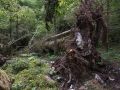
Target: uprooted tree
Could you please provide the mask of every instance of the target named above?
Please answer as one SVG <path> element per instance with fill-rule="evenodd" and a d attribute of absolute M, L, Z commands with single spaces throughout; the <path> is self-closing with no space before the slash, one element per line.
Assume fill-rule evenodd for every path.
<path fill-rule="evenodd" d="M 80 86 L 82 85 L 83 81 L 87 80 L 91 78 L 95 75 L 95 76 L 101 84 L 106 84 L 110 85 L 111 83 L 117 85 L 119 85 L 119 79 L 120 71 L 114 67 L 114 65 L 110 63 L 103 61 L 99 53 L 96 49 L 96 46 L 100 40 L 100 38 L 103 44 L 103 45 L 108 46 L 107 37 L 107 32 L 108 30 L 107 25 L 105 22 L 104 15 L 104 11 L 102 5 L 94 0 L 82 0 L 79 8 L 76 13 L 76 27 L 73 28 L 69 31 L 49 38 L 50 40 L 55 38 L 58 37 L 63 36 L 68 33 L 71 33 L 69 42 L 67 42 L 66 47 L 66 51 L 65 55 L 60 58 L 57 59 L 52 65 L 57 73 L 62 79 L 62 83 L 60 83 L 60 86 L 61 90 L 67 90 L 71 88 L 74 88 L 75 90 L 79 90 Z M 116 90 L 116 86 L 113 85 L 112 90 L 114 89 Z M 117 74 L 114 73 L 117 72 Z"/>

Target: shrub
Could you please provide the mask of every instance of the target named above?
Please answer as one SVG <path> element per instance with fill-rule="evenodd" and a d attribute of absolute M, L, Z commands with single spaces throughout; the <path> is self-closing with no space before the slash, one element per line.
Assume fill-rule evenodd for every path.
<path fill-rule="evenodd" d="M 17 74 L 19 72 L 23 70 L 28 68 L 29 66 L 30 65 L 26 62 L 27 61 L 19 60 L 18 61 L 12 64 L 12 67 L 13 73 Z"/>

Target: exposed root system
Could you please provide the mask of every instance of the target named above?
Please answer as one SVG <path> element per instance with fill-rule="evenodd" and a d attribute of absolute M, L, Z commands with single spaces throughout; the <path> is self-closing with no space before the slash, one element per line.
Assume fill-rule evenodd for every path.
<path fill-rule="evenodd" d="M 100 55 L 95 48 L 99 41 L 100 41 L 100 37 L 101 35 L 103 44 L 107 46 L 107 26 L 105 23 L 103 14 L 103 10 L 102 6 L 93 0 L 84 0 L 80 6 L 80 7 L 76 14 L 77 19 L 76 26 L 77 27 L 73 28 L 73 38 L 67 43 L 67 47 L 65 55 L 58 59 L 53 63 L 52 67 L 54 67 L 56 72 L 60 76 L 62 80 L 60 84 L 60 89 L 63 90 L 83 90 L 85 89 L 80 89 L 84 82 L 86 81 L 94 78 L 95 79 L 101 84 L 106 87 L 112 85 L 109 89 L 114 90 L 120 90 L 119 84 L 120 80 L 120 69 L 118 65 L 110 64 L 112 63 L 102 60 L 102 59 Z"/>

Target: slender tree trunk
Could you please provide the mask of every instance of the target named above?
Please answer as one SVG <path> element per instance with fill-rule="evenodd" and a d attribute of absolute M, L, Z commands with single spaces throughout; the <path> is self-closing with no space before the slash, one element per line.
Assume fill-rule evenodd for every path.
<path fill-rule="evenodd" d="M 54 38 L 54 43 L 55 41 L 54 46 L 54 54 L 58 53 L 57 52 L 57 40 L 58 39 Z M 56 29 L 56 13 L 55 11 L 54 20 L 54 32 L 56 35 L 57 30 Z"/>
<path fill-rule="evenodd" d="M 11 14 L 10 16 L 10 20 L 9 24 L 10 22 L 9 30 L 10 40 L 12 37 L 12 25 Z"/>
<path fill-rule="evenodd" d="M 108 25 L 107 34 L 107 38 L 106 49 L 108 52 L 109 44 L 108 36 L 109 34 L 109 25 L 110 13 L 109 15 L 110 7 L 110 0 L 107 0 L 107 27 Z"/>
<path fill-rule="evenodd" d="M 16 39 L 20 38 L 19 37 L 19 30 L 18 32 L 19 28 L 18 18 L 18 14 L 17 16 L 16 27 Z"/>

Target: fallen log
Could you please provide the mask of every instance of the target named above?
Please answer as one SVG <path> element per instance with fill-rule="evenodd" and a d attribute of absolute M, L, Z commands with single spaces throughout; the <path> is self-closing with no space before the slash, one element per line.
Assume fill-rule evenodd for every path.
<path fill-rule="evenodd" d="M 55 48 L 54 49 L 55 44 L 57 46 L 57 50 L 56 48 L 57 52 L 61 51 L 65 51 L 66 49 L 65 50 L 66 46 L 66 42 L 69 42 L 70 38 L 69 34 L 68 36 L 62 37 L 58 39 L 55 40 L 57 41 L 53 40 L 48 41 L 44 40 L 43 41 L 41 40 L 34 41 L 36 42 L 32 45 L 30 50 L 33 52 L 39 53 L 40 54 L 44 54 L 52 52 L 54 52 Z"/>
<path fill-rule="evenodd" d="M 31 51 L 41 54 L 43 54 L 43 52 L 47 53 L 51 51 L 54 52 L 55 50 L 55 48 L 53 47 L 57 46 L 56 49 L 57 52 L 62 51 L 64 51 L 66 47 L 66 43 L 70 41 L 71 39 L 72 41 L 72 36 L 73 32 L 72 34 L 73 30 L 72 32 L 73 29 L 73 28 L 69 30 L 56 35 L 49 37 L 46 39 L 40 39 L 33 41 L 36 43 L 32 43 L 34 44 L 29 47 L 31 47 L 30 50 Z"/>
<path fill-rule="evenodd" d="M 72 28 L 71 30 L 66 31 L 56 35 L 50 37 L 45 40 L 46 41 L 48 41 L 58 39 L 62 38 L 68 35 L 72 32 Z"/>

